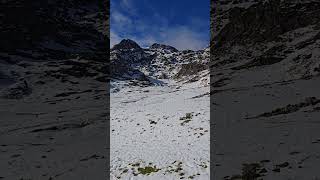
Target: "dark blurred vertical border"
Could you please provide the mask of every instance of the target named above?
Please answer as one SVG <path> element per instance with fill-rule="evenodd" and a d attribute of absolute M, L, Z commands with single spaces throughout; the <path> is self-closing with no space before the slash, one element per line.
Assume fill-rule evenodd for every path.
<path fill-rule="evenodd" d="M 107 115 L 106 122 L 107 120 L 106 127 L 106 139 L 107 137 L 106 146 L 106 169 L 107 167 L 106 175 L 106 179 L 110 179 L 110 118 L 110 87 L 111 72 L 110 69 L 110 32 L 110 0 L 105 0 L 106 8 L 106 29 L 108 37 L 107 41 L 105 42 L 109 45 L 107 45 L 107 50 L 106 52 L 108 53 L 106 61 L 107 61 L 107 65 L 106 67 L 108 79 L 107 77 L 107 88 L 106 86 L 107 92 L 106 91 L 107 94 L 106 105 Z"/>
<path fill-rule="evenodd" d="M 111 120 L 110 113 L 110 88 L 111 90 L 110 83 L 111 76 L 110 63 L 110 41 L 111 36 L 110 35 L 110 10 L 111 6 L 110 4 L 110 0 L 105 0 L 106 8 L 106 29 L 108 37 L 107 41 L 105 42 L 109 45 L 105 46 L 107 47 L 107 51 L 106 52 L 108 53 L 106 61 L 107 61 L 107 65 L 106 67 L 108 79 L 107 77 L 107 85 L 106 90 L 107 88 L 106 94 L 107 92 L 106 105 L 107 115 L 106 122 L 107 120 L 106 127 L 106 140 L 107 138 L 106 145 L 106 179 L 109 180 L 110 178 L 110 138 L 111 134 L 110 127 L 110 118 Z"/>
<path fill-rule="evenodd" d="M 211 13 L 211 103 L 211 179 L 220 180 L 243 179 L 247 180 L 264 179 L 319 179 L 320 149 L 320 128 L 319 124 L 320 110 L 320 65 L 319 61 L 320 57 L 320 17 L 319 13 L 320 1 L 316 0 L 294 0 L 290 1 L 270 0 L 212 0 Z"/>
<path fill-rule="evenodd" d="M 110 43 L 109 20 L 110 4 L 109 0 L 51 0 L 45 1 L 1 0 L 0 5 L 0 120 L 0 179 L 85 179 L 100 180 L 109 178 L 109 128 L 110 118 L 109 111 L 110 107 L 109 88 L 109 55 Z"/>
<path fill-rule="evenodd" d="M 215 31 L 214 17 L 215 9 L 216 8 L 214 8 L 216 4 L 214 0 L 211 0 L 210 3 L 210 61 L 209 65 L 210 75 L 210 178 L 212 179 L 214 175 L 215 168 L 214 167 L 214 157 L 213 159 L 214 151 L 214 116 L 212 107 L 213 103 L 213 97 L 211 92 L 213 91 L 212 84 L 211 82 L 213 82 L 212 74 L 212 70 L 211 66 L 213 61 L 212 56 L 213 52 L 213 39 Z"/>

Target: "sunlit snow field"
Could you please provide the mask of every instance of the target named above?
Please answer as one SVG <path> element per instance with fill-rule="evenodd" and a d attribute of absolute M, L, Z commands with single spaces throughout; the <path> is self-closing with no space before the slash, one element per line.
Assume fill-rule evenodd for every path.
<path fill-rule="evenodd" d="M 166 85 L 160 86 L 137 87 L 129 86 L 119 87 L 120 91 L 111 93 L 111 122 L 110 126 L 111 136 L 111 143 L 110 147 L 111 159 L 111 179 L 209 179 L 209 169 L 210 165 L 209 160 L 210 145 L 209 140 L 209 97 L 207 94 L 210 88 L 199 86 L 198 82 L 180 86 L 172 81 L 168 81 Z"/>

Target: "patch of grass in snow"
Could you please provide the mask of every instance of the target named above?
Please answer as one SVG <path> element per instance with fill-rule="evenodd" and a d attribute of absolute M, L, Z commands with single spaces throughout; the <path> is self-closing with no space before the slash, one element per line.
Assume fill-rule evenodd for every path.
<path fill-rule="evenodd" d="M 162 169 L 161 168 L 157 168 L 154 164 L 154 166 L 152 166 L 152 163 L 148 163 L 148 165 L 144 167 L 142 167 L 143 165 L 141 164 L 147 164 L 144 162 L 138 162 L 136 163 L 129 163 L 129 166 L 131 166 L 131 171 L 134 176 L 138 176 L 139 174 L 146 175 L 151 175 L 149 174 L 157 172 Z"/>
<path fill-rule="evenodd" d="M 186 113 L 186 114 L 185 118 L 190 119 L 191 119 L 193 115 L 191 114 L 193 113 Z"/>
<path fill-rule="evenodd" d="M 192 120 L 193 114 L 191 113 L 186 113 L 186 115 L 185 116 L 180 118 L 180 121 L 184 121 L 180 123 L 182 124 L 180 125 L 185 125 L 185 124 L 190 122 Z"/>
<path fill-rule="evenodd" d="M 148 175 L 154 172 L 157 172 L 161 169 L 157 169 L 156 166 L 152 167 L 153 166 L 147 166 L 143 168 L 138 168 L 139 173 L 144 175 Z"/>

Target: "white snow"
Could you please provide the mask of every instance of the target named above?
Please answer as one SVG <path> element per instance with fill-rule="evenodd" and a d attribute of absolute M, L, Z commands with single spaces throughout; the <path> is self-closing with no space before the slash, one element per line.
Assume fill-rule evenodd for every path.
<path fill-rule="evenodd" d="M 134 87 L 122 86 L 120 91 L 111 94 L 111 123 L 110 127 L 111 133 L 111 143 L 110 147 L 111 159 L 111 179 L 179 179 L 180 177 L 206 180 L 209 179 L 209 169 L 210 165 L 209 158 L 210 147 L 209 138 L 209 96 L 203 96 L 196 98 L 191 98 L 209 92 L 209 87 L 199 87 L 198 82 L 181 86 L 173 81 L 166 81 L 164 86 Z M 156 167 L 159 171 L 144 175 L 139 172 L 138 167 L 143 168 L 147 166 Z M 191 121 L 183 123 L 186 120 L 180 120 L 189 113 L 192 113 Z M 139 163 L 139 166 L 134 166 L 135 163 Z M 182 169 L 179 169 L 180 165 Z"/>

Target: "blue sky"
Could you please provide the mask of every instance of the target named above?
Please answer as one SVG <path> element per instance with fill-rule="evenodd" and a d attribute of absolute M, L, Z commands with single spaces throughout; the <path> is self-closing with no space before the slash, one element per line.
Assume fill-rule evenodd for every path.
<path fill-rule="evenodd" d="M 111 0 L 111 4 L 110 33 L 111 37 L 110 41 L 111 47 L 125 38 L 131 39 L 137 42 L 141 47 L 147 47 L 153 43 L 161 43 L 170 45 L 182 50 L 183 49 L 203 49 L 209 45 L 210 33 L 210 0 L 143 0 Z"/>

